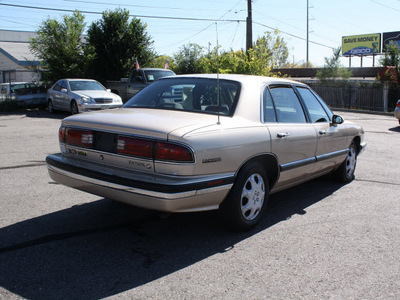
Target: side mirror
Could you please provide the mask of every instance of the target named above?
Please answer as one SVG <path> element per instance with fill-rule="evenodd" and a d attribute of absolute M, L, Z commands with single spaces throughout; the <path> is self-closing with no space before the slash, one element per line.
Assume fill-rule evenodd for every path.
<path fill-rule="evenodd" d="M 344 120 L 341 116 L 337 115 L 333 115 L 332 118 L 332 125 L 335 126 L 339 124 L 341 124 L 345 121 Z"/>
<path fill-rule="evenodd" d="M 111 92 L 111 89 L 106 89 L 107 92 Z"/>
<path fill-rule="evenodd" d="M 62 93 L 67 93 L 67 89 L 63 88 L 61 90 Z"/>
<path fill-rule="evenodd" d="M 135 81 L 142 82 L 143 82 L 142 77 L 140 76 L 136 76 L 135 79 Z"/>

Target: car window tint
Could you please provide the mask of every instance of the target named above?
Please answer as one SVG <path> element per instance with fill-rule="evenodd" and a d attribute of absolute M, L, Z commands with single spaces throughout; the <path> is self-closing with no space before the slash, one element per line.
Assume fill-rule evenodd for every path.
<path fill-rule="evenodd" d="M 264 105 L 263 109 L 264 115 L 264 122 L 275 122 L 277 121 L 276 118 L 275 108 L 274 108 L 270 92 L 268 88 L 265 88 L 264 93 Z"/>
<path fill-rule="evenodd" d="M 131 82 L 136 82 L 134 81 L 142 82 L 141 74 L 139 70 L 136 70 L 132 72 L 131 77 Z"/>
<path fill-rule="evenodd" d="M 163 109 L 182 110 L 215 114 L 219 113 L 223 115 L 231 115 L 236 105 L 240 90 L 240 84 L 229 80 L 220 80 L 218 85 L 217 80 L 211 79 L 189 78 L 171 78 L 156 81 L 149 86 L 138 93 L 125 104 L 124 107 L 135 107 Z"/>
<path fill-rule="evenodd" d="M 67 81 L 63 80 L 65 81 L 62 81 L 61 86 L 61 88 L 64 88 L 68 90 L 68 85 Z"/>
<path fill-rule="evenodd" d="M 306 119 L 301 105 L 297 96 L 292 88 L 288 86 L 280 86 L 276 87 L 271 87 L 271 95 L 275 106 L 277 118 L 277 122 L 290 123 L 305 123 Z"/>
<path fill-rule="evenodd" d="M 329 118 L 327 114 L 322 106 L 318 100 L 312 93 L 308 88 L 301 87 L 297 87 L 298 90 L 305 104 L 311 119 L 311 122 L 315 123 L 316 122 L 329 122 Z"/>
<path fill-rule="evenodd" d="M 60 91 L 61 89 L 61 81 L 58 81 L 53 87 L 52 89 L 55 91 Z"/>

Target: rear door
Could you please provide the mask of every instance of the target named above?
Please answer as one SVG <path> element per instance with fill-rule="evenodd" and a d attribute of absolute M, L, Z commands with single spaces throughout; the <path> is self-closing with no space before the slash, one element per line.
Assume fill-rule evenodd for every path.
<path fill-rule="evenodd" d="M 264 93 L 264 120 L 270 132 L 271 138 L 271 147 L 272 151 L 277 157 L 281 172 L 280 177 L 275 189 L 284 188 L 302 181 L 311 175 L 316 160 L 315 155 L 317 144 L 317 136 L 314 126 L 308 122 L 304 108 L 294 88 L 290 85 L 273 85 L 265 88 Z"/>

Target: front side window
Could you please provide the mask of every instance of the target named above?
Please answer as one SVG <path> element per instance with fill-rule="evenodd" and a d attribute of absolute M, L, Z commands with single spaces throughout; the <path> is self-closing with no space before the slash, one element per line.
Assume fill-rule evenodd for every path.
<path fill-rule="evenodd" d="M 311 119 L 312 124 L 313 123 L 320 122 L 329 122 L 329 118 L 327 114 L 322 106 L 316 97 L 312 93 L 308 88 L 302 87 L 296 87 L 299 92 L 305 104 Z"/>
<path fill-rule="evenodd" d="M 146 88 L 141 91 L 128 101 L 123 107 L 142 108 L 151 108 L 162 109 L 181 110 L 213 114 L 232 115 L 238 99 L 240 91 L 240 84 L 236 82 L 227 80 L 220 80 L 218 85 L 216 79 L 190 78 L 170 78 L 156 81 Z"/>
<path fill-rule="evenodd" d="M 306 118 L 303 109 L 297 96 L 291 86 L 272 86 L 270 89 L 271 95 L 275 106 L 277 121 L 281 123 L 306 123 Z"/>

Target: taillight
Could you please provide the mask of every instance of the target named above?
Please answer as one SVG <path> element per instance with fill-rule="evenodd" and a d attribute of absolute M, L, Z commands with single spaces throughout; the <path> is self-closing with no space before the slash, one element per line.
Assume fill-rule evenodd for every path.
<path fill-rule="evenodd" d="M 60 127 L 59 130 L 59 141 L 60 143 L 64 143 L 65 141 L 65 127 Z"/>
<path fill-rule="evenodd" d="M 162 160 L 170 161 L 183 162 L 193 162 L 193 156 L 191 151 L 187 148 L 179 145 L 161 142 L 157 142 L 156 144 L 155 151 L 155 159 Z"/>
<path fill-rule="evenodd" d="M 396 105 L 396 107 L 400 107 L 400 101 L 398 101 Z"/>
<path fill-rule="evenodd" d="M 64 141 L 68 144 L 76 146 L 85 147 L 92 147 L 93 145 L 93 131 L 76 129 L 66 128 L 64 132 Z"/>
<path fill-rule="evenodd" d="M 125 137 L 123 136 L 119 136 L 118 139 L 117 149 L 118 153 L 120 153 L 134 156 L 141 157 L 152 158 L 153 156 L 153 143 L 152 141 L 134 138 Z"/>
<path fill-rule="evenodd" d="M 192 151 L 188 148 L 184 146 L 169 143 L 165 142 L 156 142 L 144 139 L 127 137 L 123 136 L 118 136 L 117 153 L 138 157 L 148 158 L 156 160 L 170 161 L 177 162 L 194 162 Z"/>

